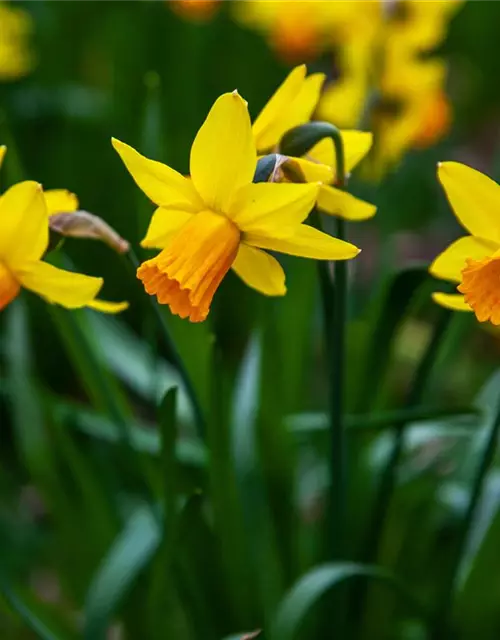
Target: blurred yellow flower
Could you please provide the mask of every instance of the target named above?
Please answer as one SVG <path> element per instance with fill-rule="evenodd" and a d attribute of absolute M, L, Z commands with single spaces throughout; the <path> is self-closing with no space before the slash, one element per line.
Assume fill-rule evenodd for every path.
<path fill-rule="evenodd" d="M 220 1 L 221 0 L 167 0 L 168 6 L 172 8 L 175 13 L 184 18 L 196 21 L 205 21 L 211 19 L 214 15 Z"/>
<path fill-rule="evenodd" d="M 192 145 L 190 161 L 190 180 L 164 164 L 146 158 L 124 143 L 113 139 L 113 144 L 138 186 L 158 206 L 142 245 L 162 249 L 161 253 L 141 265 L 137 272 L 149 295 L 156 295 L 159 303 L 168 304 L 173 313 L 197 323 L 206 319 L 215 292 L 230 268 L 249 286 L 268 296 L 280 296 L 286 293 L 284 272 L 278 261 L 262 248 L 313 259 L 339 260 L 352 258 L 360 251 L 354 246 L 302 224 L 316 201 L 318 184 L 253 183 L 257 157 L 247 105 L 237 92 L 223 94 L 214 104 Z"/>
<path fill-rule="evenodd" d="M 358 7 L 351 17 L 351 29 L 344 29 L 344 38 L 340 45 L 339 54 L 340 79 L 327 87 L 319 106 L 319 116 L 342 127 L 353 127 L 363 122 L 375 133 L 375 143 L 372 155 L 372 173 L 377 177 L 400 160 L 408 149 L 430 146 L 447 133 L 451 122 L 451 108 L 443 88 L 446 75 L 446 65 L 441 59 L 427 55 L 443 41 L 450 18 L 463 0 L 437 0 L 430 2 L 419 0 L 399 0 L 388 7 L 380 0 L 370 2 L 347 3 Z"/>
<path fill-rule="evenodd" d="M 28 41 L 32 27 L 32 22 L 28 13 L 22 9 L 15 7 L 15 8 L 5 3 L 0 3 L 0 80 L 13 80 L 24 76 L 31 71 L 33 64 L 32 56 L 29 50 Z"/>
<path fill-rule="evenodd" d="M 324 74 L 318 73 L 306 77 L 307 70 L 304 64 L 293 69 L 262 110 L 253 124 L 253 134 L 258 153 L 262 154 L 268 151 L 279 151 L 279 143 L 284 134 L 292 128 L 307 123 L 311 118 L 316 108 L 325 78 Z M 318 195 L 317 206 L 326 213 L 342 217 L 349 220 L 366 220 L 376 213 L 376 207 L 330 185 L 336 181 L 335 155 L 333 141 L 327 138 L 317 143 L 303 158 L 293 158 L 308 182 L 322 182 Z M 346 171 L 350 172 L 360 162 L 370 149 L 372 144 L 372 133 L 347 130 L 341 132 L 344 148 Z"/>
<path fill-rule="evenodd" d="M 458 284 L 458 294 L 433 293 L 433 297 L 436 302 L 448 308 L 463 311 L 473 311 L 480 322 L 490 321 L 493 325 L 500 325 L 500 186 L 483 174 L 465 165 L 454 162 L 446 162 L 439 165 L 438 176 L 446 192 L 449 201 L 459 221 L 470 234 L 457 240 L 438 256 L 430 267 L 430 273 L 438 278 Z"/>
<path fill-rule="evenodd" d="M 23 287 L 36 293 L 50 303 L 56 303 L 70 309 L 88 307 L 107 312 L 117 312 L 127 307 L 126 303 L 116 304 L 96 300 L 97 295 L 103 284 L 103 279 L 65 271 L 40 260 L 47 248 L 49 239 L 49 217 L 41 185 L 28 181 L 14 185 L 0 197 L 0 310 L 12 301 Z"/>
<path fill-rule="evenodd" d="M 4 195 L 0 196 L 0 310 L 18 295 L 21 287 L 34 291 L 49 302 L 60 304 L 68 308 L 78 308 L 84 306 L 107 313 L 117 313 L 128 308 L 128 303 L 124 302 L 117 303 L 99 300 L 95 298 L 103 283 L 102 279 L 64 271 L 46 263 L 40 261 L 48 246 L 49 236 L 49 217 L 60 212 L 74 212 L 78 207 L 78 201 L 75 195 L 66 190 L 53 190 L 44 192 L 39 184 L 32 182 L 24 182 L 12 187 Z M 7 150 L 5 146 L 0 146 L 0 169 Z"/>
<path fill-rule="evenodd" d="M 78 199 L 76 195 L 64 189 L 57 189 L 44 191 L 43 194 L 49 216 L 63 212 L 73 212 L 77 210 L 79 205 Z M 0 170 L 7 151 L 7 146 L 0 146 Z"/>
<path fill-rule="evenodd" d="M 336 0 L 325 1 L 321 0 L 240 0 L 231 3 L 236 18 L 242 23 L 268 35 L 271 45 L 283 60 L 294 61 L 313 58 L 324 49 L 332 46 L 332 29 L 344 24 L 345 13 L 353 13 L 350 5 L 355 3 Z"/>

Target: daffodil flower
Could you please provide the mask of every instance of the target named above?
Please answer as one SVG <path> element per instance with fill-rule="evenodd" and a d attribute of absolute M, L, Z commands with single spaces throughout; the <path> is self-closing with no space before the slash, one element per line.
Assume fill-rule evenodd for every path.
<path fill-rule="evenodd" d="M 50 303 L 56 303 L 71 309 L 85 307 L 108 313 L 116 313 L 129 307 L 127 302 L 116 303 L 99 300 L 95 298 L 103 283 L 103 279 L 66 271 L 41 261 L 49 243 L 49 212 L 58 213 L 61 206 L 65 212 L 71 206 L 77 209 L 78 203 L 74 194 L 64 190 L 55 190 L 44 194 L 40 185 L 35 182 L 27 181 L 13 186 L 0 197 L 0 310 L 16 298 L 22 287 L 35 292 Z M 7 148 L 0 147 L 0 167 Z"/>
<path fill-rule="evenodd" d="M 444 38 L 449 20 L 463 0 L 436 0 L 430 3 L 419 0 L 398 0 L 389 7 L 380 0 L 368 2 L 361 1 L 354 3 L 340 3 L 351 5 L 354 9 L 346 18 L 345 28 L 336 34 L 340 42 L 338 58 L 341 76 L 324 91 L 318 109 L 319 117 L 342 127 L 354 127 L 361 121 L 366 122 L 375 135 L 375 146 L 370 156 L 369 173 L 372 178 L 381 178 L 387 169 L 394 166 L 410 148 L 423 148 L 431 145 L 448 133 L 452 119 L 452 110 L 444 90 L 447 67 L 443 60 L 436 56 L 424 55 L 437 48 Z"/>
<path fill-rule="evenodd" d="M 241 0 L 230 4 L 236 19 L 250 27 L 263 32 L 268 35 L 271 45 L 282 59 L 296 61 L 314 57 L 324 49 L 334 47 L 335 41 L 330 34 L 343 23 L 346 14 L 351 12 L 351 3 L 338 1 L 298 0 L 287 2 L 272 0 Z"/>
<path fill-rule="evenodd" d="M 176 13 L 183 18 L 201 22 L 209 20 L 213 17 L 220 3 L 220 0 L 167 0 L 167 5 Z"/>
<path fill-rule="evenodd" d="M 77 196 L 69 191 L 64 189 L 54 189 L 52 190 L 44 190 L 43 194 L 49 216 L 50 216 L 60 213 L 67 213 L 77 211 L 79 204 Z M 2 145 L 0 148 L 0 169 L 1 169 L 7 150 L 6 146 Z"/>
<path fill-rule="evenodd" d="M 190 179 L 165 165 L 146 158 L 129 146 L 113 138 L 113 144 L 136 183 L 159 208 L 155 212 L 142 246 L 162 249 L 161 253 L 140 265 L 137 274 L 149 295 L 156 295 L 159 303 L 168 304 L 173 313 L 197 323 L 206 319 L 215 292 L 230 268 L 249 286 L 268 296 L 280 296 L 286 293 L 284 272 L 278 261 L 263 249 L 316 259 L 337 260 L 353 258 L 359 251 L 355 246 L 329 236 L 309 226 L 302 224 L 316 201 L 318 184 L 253 183 L 257 157 L 247 105 L 237 92 L 223 94 L 214 104 L 192 145 L 190 160 Z"/>
<path fill-rule="evenodd" d="M 277 149 L 281 139 L 286 132 L 295 127 L 306 123 L 310 120 L 317 105 L 325 78 L 324 74 L 318 73 L 306 77 L 307 70 L 304 64 L 293 69 L 262 110 L 254 122 L 253 129 L 255 143 L 259 153 Z M 376 207 L 330 185 L 336 181 L 336 174 L 334 146 L 332 139 L 324 139 L 315 145 L 304 158 L 294 158 L 295 162 L 299 165 L 307 182 L 321 181 L 323 183 L 319 190 L 317 204 L 320 209 L 326 213 L 339 216 L 349 220 L 364 220 L 372 217 L 376 211 Z M 372 133 L 348 130 L 341 132 L 344 148 L 346 171 L 350 172 L 360 162 L 370 149 L 372 144 Z"/>
<path fill-rule="evenodd" d="M 480 322 L 490 321 L 493 325 L 500 325 L 500 186 L 483 174 L 465 165 L 453 161 L 439 164 L 438 175 L 451 205 L 460 223 L 471 234 L 455 241 L 437 257 L 430 267 L 430 273 L 436 277 L 457 284 L 458 294 L 433 293 L 434 300 L 441 305 L 454 310 L 465 311 L 473 311 Z"/>

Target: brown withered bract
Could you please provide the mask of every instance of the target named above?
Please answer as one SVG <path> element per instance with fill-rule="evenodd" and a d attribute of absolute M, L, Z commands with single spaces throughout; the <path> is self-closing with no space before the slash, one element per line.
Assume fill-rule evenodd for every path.
<path fill-rule="evenodd" d="M 50 217 L 50 228 L 54 231 L 66 237 L 88 238 L 100 240 L 104 242 L 113 249 L 119 253 L 126 253 L 129 249 L 129 242 L 123 238 L 111 227 L 99 217 L 86 211 L 80 210 L 75 212 L 55 214 Z"/>

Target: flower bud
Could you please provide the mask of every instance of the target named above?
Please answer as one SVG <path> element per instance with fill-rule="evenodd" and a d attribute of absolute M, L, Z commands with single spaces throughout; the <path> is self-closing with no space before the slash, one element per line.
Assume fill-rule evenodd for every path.
<path fill-rule="evenodd" d="M 61 235 L 67 237 L 88 238 L 100 240 L 119 253 L 126 253 L 129 249 L 129 243 L 123 238 L 111 227 L 99 217 L 83 210 L 67 213 L 59 213 L 55 214 L 50 217 L 50 228 Z"/>

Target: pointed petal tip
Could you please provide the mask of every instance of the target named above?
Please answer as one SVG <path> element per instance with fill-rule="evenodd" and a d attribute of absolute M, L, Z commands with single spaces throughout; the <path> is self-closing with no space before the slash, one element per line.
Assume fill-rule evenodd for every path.
<path fill-rule="evenodd" d="M 236 89 L 232 91 L 230 95 L 235 98 L 235 99 L 241 101 L 248 109 L 248 103 L 239 93 L 237 89 Z"/>

